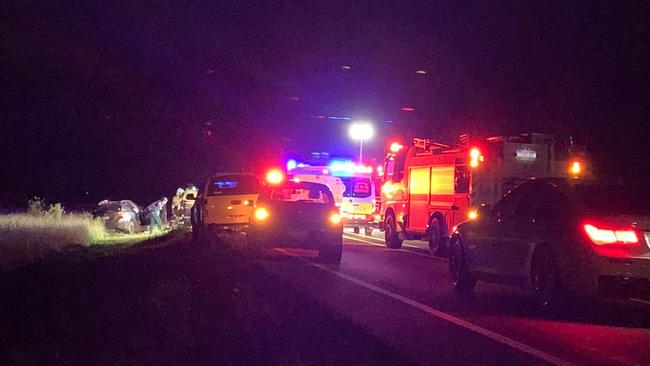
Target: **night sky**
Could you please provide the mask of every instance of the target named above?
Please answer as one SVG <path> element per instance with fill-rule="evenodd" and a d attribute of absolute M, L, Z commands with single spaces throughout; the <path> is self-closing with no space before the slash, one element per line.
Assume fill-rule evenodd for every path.
<path fill-rule="evenodd" d="M 191 1 L 122 2 L 109 5 L 92 1 L 40 2 L 11 1 L 0 8 L 0 130 L 2 159 L 0 205 L 19 205 L 35 194 L 53 201 L 73 202 L 128 198 L 144 203 L 163 194 L 171 195 L 177 186 L 222 169 L 252 169 L 289 152 L 322 151 L 352 156 L 358 147 L 347 138 L 345 121 L 326 118 L 338 116 L 372 120 L 380 130 L 379 137 L 368 144 L 368 153 L 381 157 L 388 136 L 427 135 L 450 143 L 459 132 L 486 134 L 549 132 L 583 141 L 601 173 L 643 183 L 650 182 L 648 110 L 650 105 L 649 75 L 650 13 L 645 2 L 617 1 L 606 2 L 444 1 L 395 2 Z M 413 112 L 400 111 L 402 107 L 416 108 Z"/>

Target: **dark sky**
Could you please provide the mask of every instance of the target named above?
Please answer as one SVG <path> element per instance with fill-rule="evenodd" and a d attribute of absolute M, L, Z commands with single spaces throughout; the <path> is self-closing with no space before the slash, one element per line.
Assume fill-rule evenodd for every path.
<path fill-rule="evenodd" d="M 346 122 L 315 117 L 344 116 L 375 121 L 381 135 L 368 145 L 369 151 L 380 157 L 388 135 L 422 134 L 448 141 L 461 132 L 496 134 L 534 131 L 576 136 L 586 144 L 602 172 L 648 181 L 650 170 L 648 161 L 649 53 L 649 11 L 644 2 L 440 1 L 395 2 L 191 1 L 119 2 L 101 5 L 94 1 L 38 2 L 11 1 L 1 9 L 0 44 L 0 116 L 2 144 L 2 204 L 22 202 L 34 194 L 68 202 L 88 194 L 87 199 L 132 197 L 139 202 L 172 192 L 176 186 L 218 169 L 260 165 L 288 151 L 322 150 L 353 155 L 357 148 L 346 136 Z M 403 106 L 414 107 L 416 112 L 401 112 Z"/>

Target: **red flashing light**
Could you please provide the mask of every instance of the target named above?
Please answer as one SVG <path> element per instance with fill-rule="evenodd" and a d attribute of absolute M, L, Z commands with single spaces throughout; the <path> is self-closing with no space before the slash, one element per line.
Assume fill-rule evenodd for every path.
<path fill-rule="evenodd" d="M 415 108 L 411 107 L 403 107 L 402 106 L 401 111 L 408 112 L 414 112 L 415 110 Z"/>
<path fill-rule="evenodd" d="M 635 229 L 631 228 L 603 228 L 603 226 L 599 224 L 584 224 L 583 229 L 591 241 L 598 246 L 605 245 L 637 245 L 639 242 L 639 237 Z"/>
<path fill-rule="evenodd" d="M 277 169 L 272 169 L 267 172 L 265 179 L 268 184 L 275 185 L 279 184 L 283 182 L 285 178 L 283 173 L 281 170 Z"/>
<path fill-rule="evenodd" d="M 403 145 L 397 142 L 392 142 L 390 146 L 390 151 L 394 153 L 398 152 L 399 151 L 403 148 Z"/>
<path fill-rule="evenodd" d="M 470 149 L 470 167 L 474 168 L 478 167 L 479 163 L 481 162 L 481 164 L 485 160 L 483 154 L 482 156 L 480 151 L 477 147 L 473 147 L 475 148 Z"/>

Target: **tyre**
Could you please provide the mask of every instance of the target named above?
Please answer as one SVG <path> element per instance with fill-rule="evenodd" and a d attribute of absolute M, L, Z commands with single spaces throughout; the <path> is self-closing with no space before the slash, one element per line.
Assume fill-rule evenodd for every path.
<path fill-rule="evenodd" d="M 320 248 L 319 253 L 319 259 L 326 263 L 340 263 L 342 255 L 342 243 L 338 242 L 339 243 L 325 245 Z"/>
<path fill-rule="evenodd" d="M 429 247 L 432 254 L 437 255 L 441 254 L 442 245 L 444 237 L 444 232 L 443 227 L 444 223 L 437 217 L 433 217 L 429 223 L 428 238 Z"/>
<path fill-rule="evenodd" d="M 128 222 L 125 227 L 125 232 L 128 234 L 134 234 L 135 232 L 135 224 L 133 220 L 132 220 Z"/>
<path fill-rule="evenodd" d="M 364 232 L 365 236 L 372 236 L 373 228 L 369 227 L 365 227 L 367 228 L 364 228 Z"/>
<path fill-rule="evenodd" d="M 449 247 L 449 252 L 448 265 L 453 285 L 455 290 L 461 293 L 468 293 L 472 292 L 476 285 L 477 281 L 476 277 L 471 272 L 469 268 L 469 259 L 461 238 L 456 236 L 450 240 Z"/>
<path fill-rule="evenodd" d="M 355 227 L 354 226 L 353 231 L 355 234 L 359 234 L 360 233 L 360 229 L 359 227 Z"/>
<path fill-rule="evenodd" d="M 531 264 L 531 282 L 533 295 L 537 304 L 543 307 L 547 307 L 558 303 L 561 291 L 561 287 L 557 267 L 557 263 L 548 246 L 544 245 L 537 248 L 534 253 Z"/>
<path fill-rule="evenodd" d="M 386 214 L 384 227 L 385 225 L 385 243 L 388 248 L 397 249 L 401 248 L 404 240 L 400 239 L 397 230 L 397 223 L 394 214 L 390 212 Z"/>

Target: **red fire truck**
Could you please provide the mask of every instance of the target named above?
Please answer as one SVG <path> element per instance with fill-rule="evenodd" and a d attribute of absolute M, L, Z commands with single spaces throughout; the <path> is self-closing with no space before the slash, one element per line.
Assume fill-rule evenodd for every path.
<path fill-rule="evenodd" d="M 479 207 L 494 204 L 510 189 L 522 180 L 530 178 L 571 176 L 578 177 L 584 174 L 584 160 L 576 158 L 569 160 L 560 158 L 556 153 L 555 141 L 552 135 L 530 133 L 521 135 L 475 138 L 463 134 L 455 147 L 422 138 L 414 138 L 411 146 L 403 146 L 397 143 L 392 144 L 384 162 L 380 206 L 381 222 L 380 229 L 384 230 L 386 246 L 390 248 L 400 248 L 404 240 L 428 240 L 432 252 L 441 254 L 453 227 L 459 223 L 477 217 Z"/>

